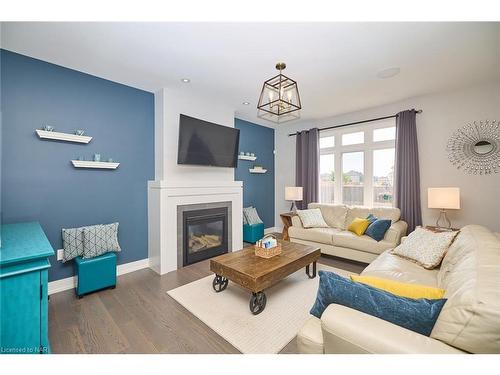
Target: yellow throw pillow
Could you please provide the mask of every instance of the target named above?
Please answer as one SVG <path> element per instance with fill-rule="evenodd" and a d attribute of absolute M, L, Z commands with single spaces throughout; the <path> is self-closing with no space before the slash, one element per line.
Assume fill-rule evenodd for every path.
<path fill-rule="evenodd" d="M 400 296 L 415 299 L 423 298 L 430 299 L 442 299 L 445 293 L 445 290 L 438 288 L 423 285 L 404 283 L 391 280 L 374 277 L 366 276 L 351 275 L 350 277 L 352 281 L 359 282 L 391 293 Z"/>
<path fill-rule="evenodd" d="M 359 218 L 355 218 L 348 227 L 348 230 L 354 233 L 359 236 L 363 235 L 370 224 L 370 221 L 367 219 Z"/>

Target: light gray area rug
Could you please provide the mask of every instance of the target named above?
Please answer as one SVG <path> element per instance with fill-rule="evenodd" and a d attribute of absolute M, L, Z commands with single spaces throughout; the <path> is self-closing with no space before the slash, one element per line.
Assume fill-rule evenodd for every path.
<path fill-rule="evenodd" d="M 310 280 L 303 269 L 291 275 L 266 291 L 267 303 L 264 311 L 258 315 L 252 315 L 249 309 L 250 293 L 230 281 L 227 289 L 219 293 L 215 292 L 212 287 L 213 276 L 206 277 L 169 291 L 168 294 L 222 337 L 243 353 L 251 353 L 270 354 L 277 353 L 285 347 L 296 335 L 302 326 L 310 316 L 309 312 L 315 300 L 320 276 Z M 325 270 L 332 271 L 347 277 L 351 272 L 318 264 L 318 270 Z"/>

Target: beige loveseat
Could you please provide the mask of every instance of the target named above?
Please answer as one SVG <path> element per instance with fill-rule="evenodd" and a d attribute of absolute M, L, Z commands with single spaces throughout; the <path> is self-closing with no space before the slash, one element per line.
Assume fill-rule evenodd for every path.
<path fill-rule="evenodd" d="M 407 226 L 406 222 L 400 220 L 400 210 L 396 208 L 380 207 L 382 208 L 352 207 L 341 205 L 310 203 L 307 208 L 319 208 L 325 221 L 330 228 L 304 228 L 298 215 L 292 218 L 292 226 L 287 229 L 291 242 L 316 245 L 320 247 L 322 253 L 367 263 L 372 261 L 385 250 L 394 248 L 400 243 L 401 237 L 406 234 Z M 393 222 L 382 241 L 378 242 L 367 235 L 358 236 L 346 229 L 355 217 L 366 218 L 370 213 L 381 219 L 389 219 Z"/>
<path fill-rule="evenodd" d="M 297 337 L 298 348 L 301 353 L 485 353 L 500 353 L 500 237 L 484 227 L 470 224 L 462 229 L 449 249 L 442 262 L 440 269 L 427 270 L 410 261 L 401 258 L 387 251 L 382 254 L 363 271 L 362 275 L 372 276 L 412 283 L 444 288 L 446 301 L 429 338 L 383 320 L 343 306 L 332 304 L 326 309 L 321 318 L 311 317 L 302 328 Z"/>

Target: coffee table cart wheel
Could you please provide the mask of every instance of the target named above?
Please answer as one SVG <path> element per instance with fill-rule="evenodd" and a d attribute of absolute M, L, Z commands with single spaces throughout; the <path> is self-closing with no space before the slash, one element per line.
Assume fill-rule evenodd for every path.
<path fill-rule="evenodd" d="M 257 315 L 263 311 L 266 305 L 267 300 L 266 296 L 263 292 L 259 292 L 257 293 L 252 293 L 252 296 L 250 300 L 249 306 L 251 311 L 253 315 Z"/>
<path fill-rule="evenodd" d="M 226 289 L 228 285 L 229 280 L 226 278 L 222 276 L 218 275 L 216 275 L 214 279 L 212 284 L 213 288 L 217 293 L 222 291 Z"/>

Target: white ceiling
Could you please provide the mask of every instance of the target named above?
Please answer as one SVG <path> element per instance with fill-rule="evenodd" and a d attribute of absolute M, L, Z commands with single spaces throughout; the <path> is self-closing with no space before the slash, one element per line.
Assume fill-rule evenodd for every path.
<path fill-rule="evenodd" d="M 238 117 L 262 123 L 256 116 L 256 105 L 263 81 L 276 73 L 274 66 L 277 61 L 285 61 L 288 66 L 284 73 L 298 81 L 302 102 L 301 121 L 310 121 L 424 94 L 448 90 L 490 80 L 500 79 L 500 23 L 32 23 L 26 22 L 8 23 L 2 24 L 2 48 L 139 88 L 154 92 L 163 87 L 177 87 L 219 97 L 234 107 Z M 379 70 L 398 66 L 401 70 L 400 75 L 387 79 L 376 78 Z M 190 84 L 181 83 L 180 78 L 191 78 Z M 250 106 L 241 105 L 243 101 L 250 101 Z"/>

